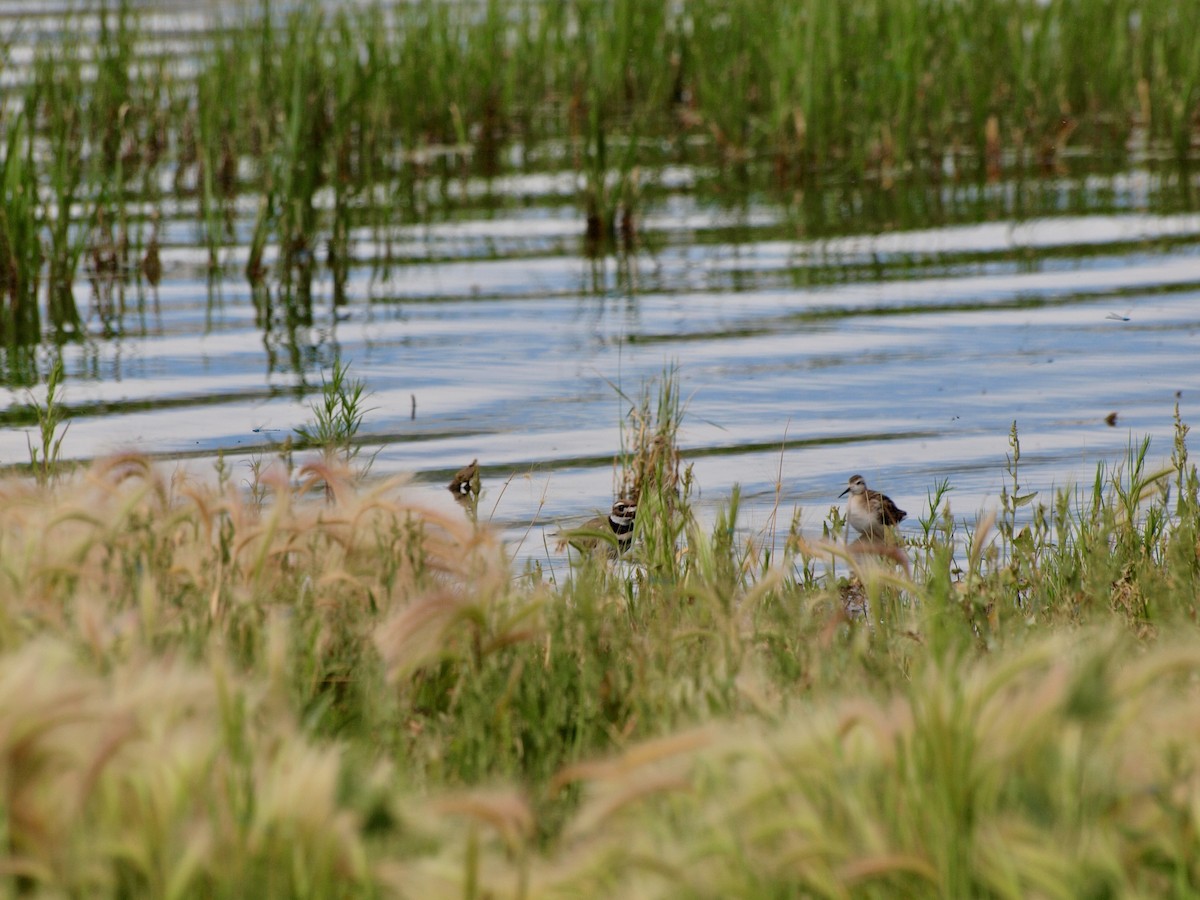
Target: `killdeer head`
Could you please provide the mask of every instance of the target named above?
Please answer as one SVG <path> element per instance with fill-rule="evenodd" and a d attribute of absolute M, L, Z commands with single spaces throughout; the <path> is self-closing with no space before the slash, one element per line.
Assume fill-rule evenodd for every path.
<path fill-rule="evenodd" d="M 624 499 L 618 499 L 614 504 L 609 515 L 609 522 L 613 531 L 619 535 L 626 533 L 632 529 L 637 509 L 636 502 Z"/>

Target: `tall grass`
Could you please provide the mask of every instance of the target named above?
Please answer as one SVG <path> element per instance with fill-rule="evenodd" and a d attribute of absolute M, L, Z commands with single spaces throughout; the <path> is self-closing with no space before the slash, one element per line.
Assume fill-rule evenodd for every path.
<path fill-rule="evenodd" d="M 63 404 L 62 389 L 64 370 L 61 358 L 56 358 L 47 377 L 45 400 L 40 402 L 31 396 L 38 427 L 38 446 L 29 438 L 28 443 L 31 469 L 38 483 L 45 487 L 56 474 L 59 464 L 62 443 L 69 427 L 68 414 Z"/>
<path fill-rule="evenodd" d="M 29 129 L 24 115 L 19 115 L 10 123 L 4 158 L 0 166 L 0 184 L 3 188 L 0 201 L 0 338 L 6 346 L 35 343 L 40 338 L 40 320 L 37 300 L 42 266 L 43 252 L 39 233 L 38 190 L 32 158 Z"/>
<path fill-rule="evenodd" d="M 38 482 L 13 476 L 0 484 L 0 786 L 1 886 L 13 893 L 192 896 L 589 895 L 759 894 L 964 896 L 1045 893 L 1188 894 L 1200 889 L 1195 836 L 1195 680 L 1200 676 L 1198 478 L 1179 417 L 1170 466 L 1155 467 L 1144 443 L 1085 491 L 1032 497 L 1006 526 L 980 521 L 968 535 L 939 508 L 949 484 L 933 491 L 908 575 L 824 537 L 796 533 L 784 554 L 766 560 L 740 532 L 736 492 L 706 529 L 697 524 L 675 434 L 682 412 L 677 380 L 670 374 L 633 404 L 617 487 L 640 498 L 635 548 L 614 567 L 586 560 L 557 585 L 514 577 L 497 535 L 462 514 L 412 501 L 401 481 L 365 482 L 326 455 L 291 467 L 265 465 L 248 494 L 227 477 L 194 480 L 126 455 Z M 869 614 L 850 614 L 845 599 L 858 584 Z M 1029 496 L 1013 453 L 1014 498 Z M 849 579 L 821 567 L 835 555 Z"/>
<path fill-rule="evenodd" d="M 81 324 L 72 290 L 79 263 L 114 229 L 118 278 L 128 277 L 132 205 L 168 181 L 193 213 L 215 279 L 223 276 L 228 246 L 248 242 L 247 276 L 258 288 L 271 279 L 291 327 L 310 321 L 313 280 L 323 264 L 332 277 L 334 303 L 345 302 L 355 230 L 368 226 L 385 247 L 392 224 L 455 214 L 464 180 L 567 165 L 574 170 L 584 251 L 601 254 L 637 247 L 640 212 L 664 163 L 715 167 L 724 191 L 769 188 L 782 202 L 818 203 L 821 188 L 863 184 L 886 195 L 902 185 L 936 185 L 1163 162 L 1182 174 L 1193 161 L 1200 62 L 1179 5 L 1171 0 L 1102 0 L 1096 3 L 971 0 L 789 2 L 689 0 L 674 7 L 642 0 L 591 0 L 568 4 L 414 2 L 331 10 L 319 3 L 262 5 L 224 18 L 198 37 L 191 67 L 149 54 L 153 35 L 130 3 L 102 5 L 96 17 L 68 13 L 58 33 L 38 40 L 34 64 L 8 97 L 12 110 L 4 182 L 11 217 L 4 290 L 24 298 L 7 338 L 31 340 L 34 299 L 44 284 L 51 327 L 68 336 Z M 260 212 L 251 235 L 237 235 L 234 200 L 246 191 L 257 196 Z M 273 321 L 269 290 L 256 290 L 264 325 Z"/>

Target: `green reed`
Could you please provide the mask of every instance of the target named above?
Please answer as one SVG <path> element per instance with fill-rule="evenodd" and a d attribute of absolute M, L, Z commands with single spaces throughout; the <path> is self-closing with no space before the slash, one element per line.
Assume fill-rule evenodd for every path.
<path fill-rule="evenodd" d="M 7 346 L 37 342 L 40 336 L 40 321 L 37 300 L 43 252 L 40 236 L 38 189 L 26 117 L 22 114 L 8 124 L 9 130 L 0 169 L 0 306 L 0 342 Z"/>
<path fill-rule="evenodd" d="M 85 235 L 90 229 L 90 214 L 74 209 L 84 185 L 85 163 L 83 148 L 86 138 L 82 58 L 65 47 L 41 52 L 34 65 L 34 80 L 26 99 L 26 109 L 30 110 L 34 121 L 45 124 L 38 130 L 46 134 L 50 147 L 37 179 L 45 179 L 49 196 L 40 211 L 47 230 L 45 254 L 48 261 L 47 300 L 50 322 L 59 333 L 78 331 L 81 321 L 75 301 L 73 285 L 79 262 L 86 249 Z M 35 273 L 26 273 L 26 277 L 36 277 Z"/>
<path fill-rule="evenodd" d="M 322 265 L 332 274 L 334 303 L 344 303 L 354 255 L 351 236 L 366 224 L 386 250 L 394 225 L 455 214 L 470 179 L 569 167 L 577 174 L 580 230 L 591 253 L 620 252 L 637 241 L 639 214 L 655 193 L 654 173 L 667 162 L 714 168 L 713 189 L 726 193 L 768 190 L 810 227 L 828 218 L 827 190 L 866 193 L 881 220 L 910 220 L 914 187 L 1087 171 L 1144 160 L 1181 169 L 1193 162 L 1194 100 L 1200 85 L 1200 62 L 1179 5 L 1169 0 L 1100 0 L 1096 3 L 970 0 L 688 2 L 672 7 L 646 0 L 585 0 L 569 4 L 415 2 L 330 10 L 315 2 L 279 7 L 268 2 L 222 21 L 198 40 L 193 69 L 147 55 L 148 31 L 129 1 L 101 5 L 97 19 L 66 15 L 56 39 L 41 40 L 26 85 L 9 97 L 29 131 L 21 164 L 6 165 L 6 176 L 38 184 L 37 202 L 14 215 L 38 218 L 41 251 L 10 254 L 8 282 L 45 289 L 51 326 L 66 335 L 81 324 L 73 289 L 80 262 L 112 231 L 121 274 L 130 273 L 131 204 L 156 193 L 163 174 L 172 170 L 177 198 L 191 205 L 216 279 L 234 232 L 234 200 L 248 191 L 262 200 L 250 243 L 249 279 L 260 287 L 269 276 L 295 324 L 311 317 L 311 283 Z M 7 333 L 33 339 L 27 326 Z M 106 221 L 95 227 L 101 197 Z"/>
<path fill-rule="evenodd" d="M 62 402 L 62 384 L 64 377 L 64 369 L 61 358 L 56 358 L 47 376 L 45 401 L 41 402 L 31 398 L 38 425 L 39 446 L 35 446 L 32 438 L 28 439 L 30 467 L 38 483 L 44 486 L 57 474 L 62 443 L 69 427 L 69 416 Z"/>
<path fill-rule="evenodd" d="M 327 464 L 332 465 L 336 462 L 348 467 L 356 459 L 361 448 L 355 445 L 355 439 L 368 409 L 363 405 L 368 395 L 365 384 L 361 379 L 349 379 L 349 364 L 336 359 L 327 380 L 322 373 L 321 401 L 312 405 L 313 421 L 296 429 L 298 436 L 305 447 L 320 448 Z"/>

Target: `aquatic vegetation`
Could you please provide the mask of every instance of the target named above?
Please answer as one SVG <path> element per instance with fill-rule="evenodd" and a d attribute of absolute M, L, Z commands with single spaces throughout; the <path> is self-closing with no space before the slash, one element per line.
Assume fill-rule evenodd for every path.
<path fill-rule="evenodd" d="M 69 427 L 68 414 L 63 404 L 62 387 L 65 372 L 60 358 L 53 362 L 46 384 L 45 400 L 40 402 L 31 397 L 31 401 L 37 420 L 40 446 L 35 446 L 32 439 L 28 441 L 31 469 L 40 485 L 45 486 L 55 475 L 59 465 L 62 443 Z"/>
<path fill-rule="evenodd" d="M 798 892 L 832 896 L 1021 894 L 1089 887 L 1116 894 L 1197 890 L 1195 693 L 1200 657 L 1195 621 L 1200 574 L 1200 482 L 1178 417 L 1171 464 L 1155 471 L 1142 444 L 1118 470 L 1101 469 L 1090 494 L 1024 498 L 1014 429 L 1012 517 L 977 522 L 968 536 L 942 506 L 949 484 L 932 491 L 908 572 L 846 550 L 836 519 L 818 536 L 795 532 L 782 556 L 768 560 L 738 534 L 736 493 L 709 530 L 698 527 L 675 434 L 682 414 L 678 381 L 671 371 L 631 407 L 616 484 L 640 494 L 635 544 L 621 563 L 587 559 L 548 582 L 535 569 L 515 574 L 497 535 L 462 512 L 413 503 L 402 480 L 372 483 L 340 469 L 338 456 L 260 468 L 256 490 L 243 491 L 222 468 L 215 479 L 187 477 L 129 454 L 40 481 L 12 475 L 1 482 L 0 739 L 5 889 L 38 893 L 338 896 L 582 893 L 606 896 Z"/>
<path fill-rule="evenodd" d="M 40 336 L 38 296 L 43 257 L 43 251 L 39 234 L 40 225 L 37 198 L 37 184 L 32 162 L 26 118 L 22 114 L 9 123 L 5 155 L 0 167 L 0 321 L 0 342 L 10 345 L 36 342 Z"/>
<path fill-rule="evenodd" d="M 327 465 L 339 464 L 348 467 L 357 459 L 361 448 L 354 441 L 364 419 L 369 410 L 363 405 L 369 395 L 362 379 L 349 379 L 349 364 L 336 360 L 327 379 L 322 372 L 321 400 L 312 404 L 313 421 L 296 429 L 301 448 L 314 447 L 319 448 Z M 369 464 L 358 473 L 365 476 Z"/>
<path fill-rule="evenodd" d="M 380 249 L 361 262 L 387 266 L 393 225 L 453 216 L 473 180 L 562 168 L 574 173 L 584 252 L 621 255 L 638 246 L 642 209 L 661 189 L 659 172 L 673 163 L 713 170 L 712 191 L 763 194 L 791 207 L 812 227 L 827 215 L 822 190 L 879 190 L 872 202 L 903 209 L 898 187 L 952 185 L 1159 165 L 1190 193 L 1199 66 L 1177 3 L 1164 0 L 1061 3 L 922 0 L 788 3 L 691 1 L 670 7 L 644 0 L 535 4 L 505 0 L 463 5 L 429 0 L 332 10 L 319 3 L 272 5 L 226 15 L 195 35 L 178 61 L 163 53 L 155 24 L 126 1 L 62 15 L 58 30 L 38 37 L 32 62 L 7 92 L 9 136 L 5 149 L 5 292 L 19 297 L 4 335 L 9 344 L 36 339 L 35 297 L 44 286 L 50 324 L 59 338 L 76 334 L 81 321 L 73 291 L 79 263 L 106 241 L 116 279 L 132 277 L 131 242 L 145 208 L 169 184 L 182 214 L 193 217 L 216 283 L 242 247 L 264 327 L 272 322 L 274 296 L 291 328 L 311 322 L 314 279 L 323 267 L 331 276 L 334 305 L 344 303 L 357 234 L 368 234 Z M 257 211 L 252 228 L 239 220 L 246 208 Z"/>

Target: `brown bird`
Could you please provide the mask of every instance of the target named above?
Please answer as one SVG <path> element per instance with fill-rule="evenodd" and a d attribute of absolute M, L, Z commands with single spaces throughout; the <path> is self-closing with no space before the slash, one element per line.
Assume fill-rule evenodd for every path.
<path fill-rule="evenodd" d="M 457 499 L 463 500 L 470 499 L 478 495 L 481 487 L 477 457 L 457 472 L 447 487 L 454 494 Z"/>
<path fill-rule="evenodd" d="M 891 499 L 882 493 L 868 489 L 864 480 L 860 475 L 854 475 L 849 480 L 848 486 L 841 496 L 850 495 L 847 507 L 847 522 L 866 538 L 876 540 L 885 538 L 888 529 L 903 520 L 907 514 L 904 510 L 899 509 Z"/>
<path fill-rule="evenodd" d="M 558 550 L 564 549 L 568 544 L 581 553 L 592 555 L 605 551 L 609 558 L 615 558 L 629 549 L 632 543 L 634 523 L 637 509 L 636 502 L 626 499 L 618 499 L 607 516 L 597 516 L 580 526 L 558 534 Z"/>

